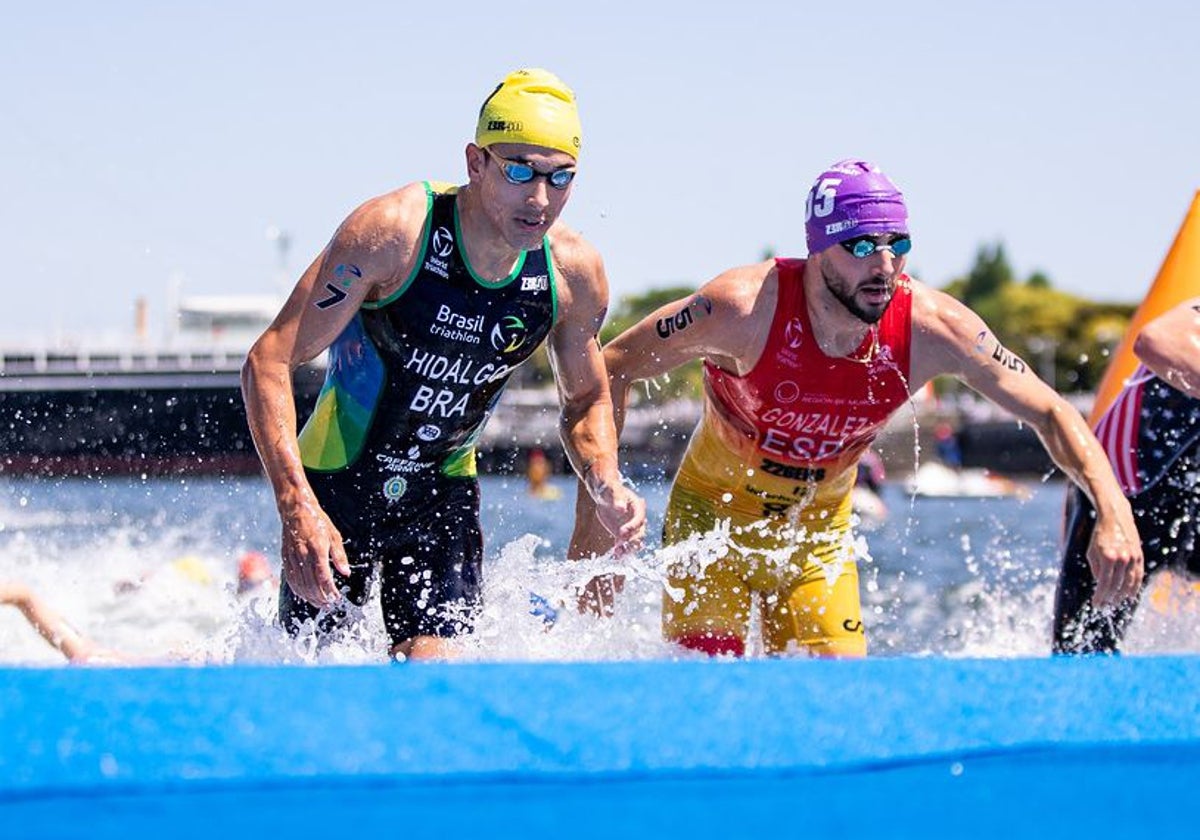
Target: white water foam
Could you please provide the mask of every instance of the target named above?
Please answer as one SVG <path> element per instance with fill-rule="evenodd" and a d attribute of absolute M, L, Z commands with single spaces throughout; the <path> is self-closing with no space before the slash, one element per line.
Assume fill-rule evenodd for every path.
<path fill-rule="evenodd" d="M 180 501 L 153 488 L 137 493 L 155 504 L 147 515 L 135 516 L 117 506 L 110 511 L 90 500 L 76 506 L 21 505 L 15 493 L 0 501 L 0 580 L 18 580 L 30 586 L 82 633 L 141 662 L 342 664 L 387 663 L 387 643 L 376 597 L 346 631 L 320 644 L 311 632 L 292 639 L 274 624 L 276 591 L 269 585 L 241 596 L 236 593 L 238 559 L 245 550 L 278 551 L 266 542 L 278 527 L 267 495 L 247 524 L 236 517 L 260 491 L 233 491 L 224 508 L 206 496 L 190 517 L 179 520 Z M 1057 561 L 1053 535 L 1057 528 L 1058 494 L 1043 495 L 1031 503 L 919 504 L 855 546 L 862 580 L 864 621 L 872 655 L 1047 656 Z M 559 501 L 528 507 L 501 501 L 493 482 L 484 495 L 514 513 L 510 522 L 485 509 L 485 531 L 493 535 L 485 563 L 484 605 L 473 634 L 463 641 L 463 658 L 476 661 L 588 661 L 692 657 L 661 640 L 660 619 L 665 568 L 684 554 L 715 558 L 720 536 L 667 550 L 651 547 L 633 557 L 577 562 L 563 560 L 571 513 L 569 486 Z M 1172 589 L 1170 601 L 1146 597 L 1124 646 L 1130 654 L 1200 652 L 1200 593 L 1186 583 Z M 0 663 L 53 666 L 63 661 L 12 608 L 0 608 Z M 627 579 L 611 619 L 579 613 L 578 591 L 595 575 L 620 572 Z M 1018 526 L 1047 519 L 1034 536 L 1022 536 Z M 522 534 L 521 524 L 539 529 L 539 534 Z M 748 655 L 763 655 L 754 643 Z M 898 495 L 894 509 L 907 507 Z"/>

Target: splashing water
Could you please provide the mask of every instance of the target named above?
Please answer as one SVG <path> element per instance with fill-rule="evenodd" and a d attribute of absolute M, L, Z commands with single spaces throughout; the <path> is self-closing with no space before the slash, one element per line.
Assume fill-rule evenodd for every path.
<path fill-rule="evenodd" d="M 270 584 L 237 594 L 238 559 L 249 550 L 268 556 L 278 574 L 279 526 L 268 486 L 258 478 L 226 480 L 0 480 L 0 579 L 26 582 L 81 632 L 142 662 L 347 664 L 387 662 L 387 645 L 377 597 L 342 632 L 320 642 L 313 632 L 288 637 L 274 623 L 276 593 Z M 909 500 L 895 484 L 884 488 L 893 509 L 910 509 L 854 543 L 862 581 L 863 610 L 871 655 L 930 655 L 995 657 L 1047 655 L 1058 554 L 1062 485 L 1031 483 L 1029 499 Z M 691 657 L 661 640 L 660 615 L 667 567 L 689 555 L 702 565 L 719 554 L 725 535 L 717 534 L 667 549 L 652 544 L 636 556 L 573 562 L 564 560 L 573 518 L 573 481 L 562 476 L 552 479 L 562 491 L 556 500 L 530 499 L 521 478 L 483 477 L 483 519 L 486 538 L 484 603 L 473 634 L 463 641 L 463 656 L 474 661 L 570 661 Z M 1193 652 L 1200 648 L 1200 594 L 1187 582 L 1175 582 L 1164 594 L 1152 585 L 1131 629 L 1124 649 L 1132 653 Z M 0 607 L 0 661 L 7 664 L 59 665 L 62 657 L 43 642 L 14 609 Z M 611 620 L 583 614 L 576 608 L 579 591 L 594 575 L 621 573 L 626 580 Z M 647 498 L 653 534 L 666 504 L 667 484 L 653 481 L 638 488 Z"/>

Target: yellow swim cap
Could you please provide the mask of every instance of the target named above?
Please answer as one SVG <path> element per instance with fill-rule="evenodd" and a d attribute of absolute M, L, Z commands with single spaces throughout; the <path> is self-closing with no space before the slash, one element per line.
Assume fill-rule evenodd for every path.
<path fill-rule="evenodd" d="M 545 70 L 533 68 L 514 71 L 501 82 L 481 107 L 475 138 L 476 145 L 485 147 L 498 143 L 517 143 L 546 147 L 567 153 L 578 159 L 581 142 L 581 129 L 574 94 L 557 76 Z"/>
<path fill-rule="evenodd" d="M 213 583 L 213 576 L 204 560 L 194 555 L 185 555 L 174 560 L 171 565 L 174 570 L 195 583 L 205 585 Z"/>

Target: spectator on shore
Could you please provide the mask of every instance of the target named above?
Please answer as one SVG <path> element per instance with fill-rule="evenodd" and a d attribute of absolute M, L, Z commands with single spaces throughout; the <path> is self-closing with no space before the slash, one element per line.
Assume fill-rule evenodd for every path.
<path fill-rule="evenodd" d="M 959 470 L 963 465 L 962 455 L 958 435 L 954 428 L 948 422 L 940 422 L 935 426 L 936 454 L 941 463 L 952 469 Z"/>
<path fill-rule="evenodd" d="M 549 483 L 551 472 L 550 464 L 544 452 L 540 449 L 534 449 L 529 452 L 526 469 L 527 485 L 527 491 L 532 497 L 544 500 L 552 500 L 560 497 L 560 489 Z"/>

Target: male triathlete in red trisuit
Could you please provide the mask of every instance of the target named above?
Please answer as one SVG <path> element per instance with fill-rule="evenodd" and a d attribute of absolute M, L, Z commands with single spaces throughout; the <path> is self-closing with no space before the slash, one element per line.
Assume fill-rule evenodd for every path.
<path fill-rule="evenodd" d="M 759 602 L 766 651 L 777 654 L 797 647 L 819 655 L 854 656 L 866 653 L 850 524 L 851 496 L 857 462 L 888 418 L 933 376 L 952 374 L 1035 428 L 1053 458 L 1096 504 L 1100 512 L 1088 553 L 1094 567 L 1104 570 L 1096 596 L 1113 603 L 1135 594 L 1142 579 L 1142 554 L 1132 514 L 1101 449 L 1078 413 L 999 343 L 978 316 L 960 302 L 905 276 L 905 256 L 912 246 L 903 195 L 881 171 L 869 163 L 847 159 L 819 175 L 807 197 L 808 260 L 775 259 L 722 273 L 692 296 L 661 307 L 604 349 L 618 419 L 623 416 L 630 386 L 700 356 L 705 362 L 704 413 L 674 482 L 664 525 L 664 543 L 676 546 L 715 531 L 724 536 L 715 554 L 699 540 L 672 569 L 663 598 L 664 635 L 685 647 L 715 654 L 744 652 L 752 601 Z M 582 494 L 571 554 L 577 557 L 601 553 L 611 545 Z M 607 582 L 596 580 L 591 594 L 603 602 Z"/>

